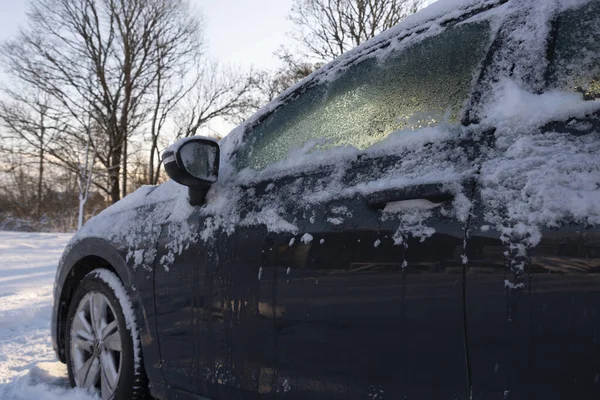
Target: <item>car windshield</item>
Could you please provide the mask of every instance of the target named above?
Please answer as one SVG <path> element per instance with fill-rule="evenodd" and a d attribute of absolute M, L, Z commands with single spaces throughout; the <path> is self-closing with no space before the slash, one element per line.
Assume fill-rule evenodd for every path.
<path fill-rule="evenodd" d="M 270 164 L 285 159 L 291 150 L 299 149 L 306 143 L 317 140 L 321 149 L 348 144 L 362 150 L 384 140 L 391 132 L 404 129 L 417 129 L 438 124 L 442 121 L 458 123 L 462 107 L 469 94 L 473 79 L 488 48 L 490 33 L 489 22 L 482 21 L 450 27 L 436 36 L 427 37 L 413 44 L 402 46 L 392 42 L 389 47 L 396 45 L 398 49 L 385 50 L 385 56 L 373 57 L 356 63 L 343 72 L 333 82 L 312 87 L 284 105 L 258 125 L 249 128 L 245 136 L 245 141 L 236 158 L 239 170 L 248 167 L 259 170 Z"/>

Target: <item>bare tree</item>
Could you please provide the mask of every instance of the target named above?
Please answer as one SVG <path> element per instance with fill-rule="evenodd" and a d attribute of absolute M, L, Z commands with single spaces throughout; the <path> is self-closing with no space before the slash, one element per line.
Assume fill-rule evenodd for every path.
<path fill-rule="evenodd" d="M 30 158 L 21 153 L 8 148 L 2 148 L 2 157 L 5 162 L 0 171 L 2 178 L 2 185 L 0 185 L 0 211 L 9 211 L 12 217 L 20 218 L 26 216 L 33 216 L 32 210 L 36 203 L 36 177 L 29 173 L 30 169 Z M 39 218 L 40 215 L 36 213 L 35 217 Z"/>
<path fill-rule="evenodd" d="M 82 159 L 79 164 L 77 177 L 78 191 L 78 198 L 79 202 L 78 207 L 78 222 L 77 227 L 78 231 L 82 227 L 85 214 L 85 206 L 89 198 L 91 185 L 94 179 L 94 166 L 96 158 L 96 150 L 92 145 L 92 128 L 91 123 L 86 126 L 86 135 L 87 139 L 86 141 Z"/>
<path fill-rule="evenodd" d="M 20 91 L 5 89 L 4 93 L 9 100 L 0 101 L 0 125 L 4 128 L 0 133 L 3 144 L 0 148 L 10 161 L 9 165 L 2 177 L 3 185 L 9 185 L 11 178 L 13 190 L 2 193 L 5 199 L 12 199 L 10 209 L 17 217 L 35 218 L 39 224 L 41 218 L 50 214 L 57 216 L 62 211 L 70 217 L 69 203 L 52 201 L 52 197 L 58 197 L 62 191 L 65 196 L 69 196 L 71 185 L 62 186 L 58 184 L 57 173 L 76 176 L 79 193 L 79 228 L 83 224 L 84 207 L 89 197 L 93 177 L 92 173 L 95 159 L 95 150 L 91 145 L 92 120 L 88 117 L 89 124 L 83 127 L 87 139 L 86 143 L 81 143 L 70 124 L 73 120 L 61 110 L 60 106 L 48 94 L 37 91 L 32 93 L 22 87 Z M 51 205 L 60 205 L 59 210 L 51 210 Z M 35 188 L 29 183 L 33 181 L 34 174 L 36 183 Z M 71 226 L 68 221 L 60 226 Z M 50 173 L 45 172 L 50 168 Z"/>
<path fill-rule="evenodd" d="M 151 110 L 150 127 L 150 146 L 148 162 L 147 183 L 152 184 L 157 184 L 160 171 L 160 159 L 159 140 L 164 131 L 167 124 L 180 103 L 198 83 L 197 77 L 190 76 L 195 66 L 200 63 L 201 51 L 201 43 L 199 31 L 189 26 L 174 26 L 170 24 L 164 24 L 157 28 L 157 40 L 155 44 L 156 55 L 155 60 L 156 75 L 153 87 L 153 102 Z"/>
<path fill-rule="evenodd" d="M 182 74 L 179 83 L 169 82 L 177 78 L 164 76 L 162 61 L 158 61 L 157 72 L 157 79 L 154 90 L 155 90 L 154 102 L 152 109 L 150 124 L 150 147 L 148 156 L 147 175 L 147 184 L 157 184 L 160 171 L 160 159 L 159 140 L 163 134 L 166 126 L 172 113 L 176 110 L 180 102 L 193 87 L 194 84 L 186 85 L 184 78 L 186 74 Z"/>
<path fill-rule="evenodd" d="M 381 32 L 394 26 L 408 15 L 417 11 L 419 7 L 423 4 L 424 0 L 294 0 L 291 13 L 288 17 L 296 26 L 291 36 L 308 52 L 307 56 L 313 59 L 326 62 L 330 61 Z"/>
<path fill-rule="evenodd" d="M 221 118 L 236 123 L 242 122 L 248 115 L 259 107 L 261 100 L 253 94 L 256 87 L 256 74 L 252 71 L 242 73 L 231 68 L 219 66 L 217 62 L 199 66 L 196 72 L 196 79 L 197 83 L 191 91 L 187 94 L 178 111 L 175 121 L 177 128 L 177 137 L 186 137 L 196 135 L 201 128 L 205 127 L 208 122 L 217 118 Z"/>
<path fill-rule="evenodd" d="M 291 86 L 306 77 L 319 68 L 326 62 L 330 61 L 381 32 L 394 26 L 408 15 L 417 11 L 425 0 L 294 0 L 291 13 L 288 17 L 295 25 L 295 29 L 290 33 L 302 49 L 296 52 L 282 46 L 276 54 L 282 63 L 282 67 L 272 72 L 262 72 L 257 79 L 257 88 L 268 102 Z"/>
<path fill-rule="evenodd" d="M 90 114 L 102 134 L 91 143 L 108 177 L 108 193 L 114 203 L 127 191 L 127 144 L 130 137 L 146 120 L 157 78 L 158 66 L 164 71 L 176 61 L 181 52 L 164 50 L 170 45 L 177 45 L 185 35 L 195 36 L 199 31 L 199 23 L 189 11 L 189 0 L 33 0 L 28 17 L 28 27 L 22 30 L 16 39 L 3 44 L 1 54 L 10 73 L 19 80 L 50 96 L 63 107 L 73 121 L 72 126 L 85 126 L 81 119 Z M 87 140 L 85 129 L 71 129 L 82 144 Z"/>
<path fill-rule="evenodd" d="M 156 37 L 154 44 L 155 78 L 152 88 L 153 99 L 149 114 L 150 147 L 148 160 L 147 183 L 154 184 L 158 182 L 160 170 L 160 162 L 159 139 L 163 134 L 180 102 L 196 85 L 197 81 L 191 74 L 196 66 L 201 62 L 202 48 L 202 42 L 201 33 L 198 24 L 172 24 L 173 20 L 185 20 L 185 16 L 177 15 L 185 9 L 179 6 L 167 8 L 164 16 L 154 30 Z"/>
<path fill-rule="evenodd" d="M 299 60 L 288 50 L 282 47 L 276 54 L 283 64 L 282 66 L 273 72 L 264 71 L 259 74 L 256 79 L 256 85 L 259 92 L 267 102 L 272 100 L 277 96 L 296 83 L 308 76 L 324 64 L 319 62 L 313 63 Z"/>
<path fill-rule="evenodd" d="M 2 157 L 4 162 L 0 167 L 0 227 L 13 230 L 59 231 L 66 232 L 77 228 L 78 196 L 78 177 L 73 173 L 51 164 L 45 165 L 45 175 L 49 177 L 44 184 L 44 196 L 40 214 L 35 210 L 37 185 L 37 171 L 31 168 L 30 158 L 21 154 L 3 150 Z M 96 213 L 107 205 L 103 197 L 97 192 L 90 190 L 85 205 L 86 211 L 85 216 Z"/>
<path fill-rule="evenodd" d="M 262 100 L 256 93 L 256 83 L 260 76 L 253 71 L 243 72 L 233 68 L 221 66 L 216 62 L 195 60 L 194 68 L 164 79 L 160 70 L 155 89 L 156 90 L 149 133 L 150 151 L 148 162 L 147 184 L 158 184 L 160 177 L 160 154 L 167 144 L 164 133 L 171 139 L 196 135 L 212 121 L 219 119 L 235 123 L 239 123 L 258 108 Z M 220 136 L 217 132 L 211 136 Z"/>
<path fill-rule="evenodd" d="M 27 91 L 9 91 L 11 101 L 0 101 L 0 123 L 5 129 L 2 137 L 5 147 L 9 144 L 11 152 L 21 155 L 23 159 L 34 160 L 37 164 L 37 182 L 35 196 L 35 215 L 40 216 L 42 212 L 43 197 L 44 173 L 46 157 L 53 152 L 53 145 L 57 137 L 67 128 L 63 120 L 64 116 L 53 105 L 49 96 L 39 92 L 31 93 Z"/>

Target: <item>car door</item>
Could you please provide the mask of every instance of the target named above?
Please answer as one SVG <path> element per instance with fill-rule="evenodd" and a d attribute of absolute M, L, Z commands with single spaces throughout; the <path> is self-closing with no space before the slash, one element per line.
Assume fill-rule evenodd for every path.
<path fill-rule="evenodd" d="M 296 201 L 289 191 L 296 191 L 295 180 L 286 180 L 262 181 L 257 187 L 262 188 L 272 184 L 279 188 L 276 201 L 285 205 L 280 218 L 298 227 L 292 232 L 270 232 L 269 260 L 259 268 L 274 295 L 268 303 L 274 323 L 277 358 L 270 390 L 282 393 L 289 399 L 323 398 L 358 399 L 367 397 L 390 398 L 418 398 L 424 394 L 431 398 L 453 397 L 466 398 L 468 390 L 464 348 L 462 294 L 462 252 L 465 223 L 450 212 L 454 207 L 452 194 L 441 187 L 400 186 L 370 195 L 354 195 L 316 202 L 307 207 Z M 302 185 L 296 196 L 307 197 L 315 193 L 315 182 L 327 182 L 328 178 L 323 172 L 300 177 Z M 361 166 L 354 164 L 344 175 L 348 180 L 373 176 L 372 166 L 391 161 L 388 157 Z M 418 219 L 418 228 L 404 222 L 408 218 Z M 399 208 L 392 213 L 384 211 L 391 203 Z"/>
<path fill-rule="evenodd" d="M 600 329 L 597 307 L 600 301 L 600 226 L 600 165 L 598 156 L 600 149 L 600 130 L 598 108 L 592 101 L 598 98 L 600 10 L 598 1 L 556 10 L 549 40 L 549 66 L 546 75 L 547 87 L 536 94 L 511 84 L 503 89 L 512 93 L 510 106 L 504 103 L 504 111 L 514 106 L 513 111 L 506 112 L 494 135 L 495 145 L 482 165 L 481 182 L 468 250 L 469 268 L 467 281 L 468 339 L 473 377 L 474 399 L 577 399 L 596 398 L 600 395 L 599 378 L 600 362 L 598 340 Z"/>
<path fill-rule="evenodd" d="M 489 23 L 481 22 L 453 27 L 379 61 L 375 57 L 352 66 L 330 84 L 312 87 L 245 132 L 246 140 L 237 153 L 236 162 L 243 182 L 245 216 L 240 225 L 260 226 L 265 246 L 253 248 L 232 242 L 232 254 L 245 254 L 240 260 L 251 270 L 271 297 L 265 297 L 266 318 L 272 319 L 275 363 L 259 376 L 258 391 L 289 399 L 436 398 L 469 398 L 469 389 L 464 335 L 463 270 L 463 248 L 473 182 L 477 169 L 474 133 L 459 124 L 460 108 L 469 95 L 474 74 L 486 54 L 490 40 Z M 447 110 L 453 101 L 458 105 L 442 126 L 426 114 L 434 110 Z M 364 141 L 372 147 L 364 151 L 346 147 L 328 150 L 323 138 L 365 147 Z M 456 91 L 453 96 L 432 96 L 428 90 L 444 88 Z M 420 109 L 402 102 L 409 94 Z M 459 48 L 458 43 L 468 39 L 473 47 Z M 250 254 L 260 249 L 265 258 Z M 421 68 L 424 59 L 431 61 L 427 68 Z M 387 126 L 390 115 L 395 127 Z M 313 131 L 320 136 L 306 136 Z"/>

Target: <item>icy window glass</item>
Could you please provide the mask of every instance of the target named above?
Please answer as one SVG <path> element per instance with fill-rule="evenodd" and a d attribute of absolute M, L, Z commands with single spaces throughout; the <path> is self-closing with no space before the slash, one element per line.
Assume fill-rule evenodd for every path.
<path fill-rule="evenodd" d="M 557 21 L 558 26 L 556 39 L 555 54 L 550 67 L 550 84 L 556 88 L 576 91 L 582 93 L 585 99 L 589 100 L 600 98 L 600 2 L 594 1 L 583 7 L 567 11 L 560 16 Z"/>
<path fill-rule="evenodd" d="M 217 177 L 214 173 L 214 167 L 216 159 L 216 145 L 209 145 L 196 142 L 189 142 L 182 145 L 179 151 L 186 170 L 194 177 L 210 181 L 216 181 Z"/>
<path fill-rule="evenodd" d="M 384 57 L 367 59 L 351 66 L 332 82 L 312 87 L 282 107 L 246 133 L 246 143 L 237 155 L 238 168 L 250 167 L 259 170 L 272 163 L 285 159 L 290 151 L 301 148 L 308 142 L 317 141 L 320 149 L 343 145 L 350 145 L 362 150 L 380 142 L 393 131 L 404 129 L 417 129 L 438 124 L 444 120 L 458 124 L 463 104 L 467 98 L 476 72 L 488 48 L 490 32 L 489 23 L 484 21 L 449 28 L 439 35 L 426 38 L 410 46 L 392 50 Z"/>

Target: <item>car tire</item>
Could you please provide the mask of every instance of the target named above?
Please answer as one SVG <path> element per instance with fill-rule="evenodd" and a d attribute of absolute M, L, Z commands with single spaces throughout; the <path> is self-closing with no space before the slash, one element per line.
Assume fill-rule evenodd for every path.
<path fill-rule="evenodd" d="M 107 269 L 95 269 L 85 276 L 74 291 L 68 311 L 65 335 L 65 344 L 68 375 L 71 386 L 99 389 L 102 400 L 134 400 L 148 398 L 148 383 L 143 366 L 140 343 L 132 305 L 125 288 L 117 275 Z"/>

